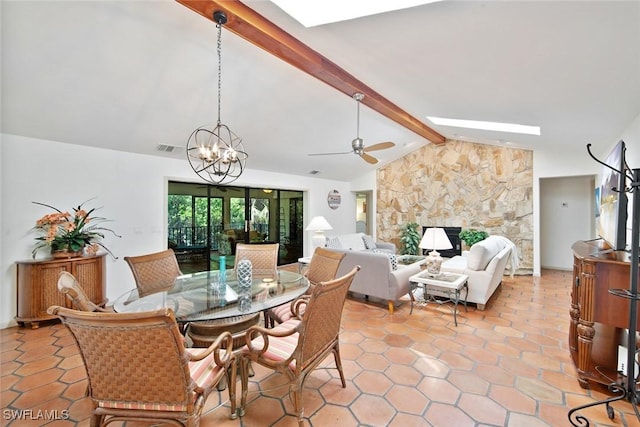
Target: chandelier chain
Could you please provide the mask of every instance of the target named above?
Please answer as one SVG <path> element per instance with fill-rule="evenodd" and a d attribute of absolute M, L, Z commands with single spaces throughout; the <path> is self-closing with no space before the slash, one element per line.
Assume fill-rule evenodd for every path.
<path fill-rule="evenodd" d="M 218 67 L 218 88 L 217 86 L 218 94 L 218 113 L 217 124 L 220 125 L 221 123 L 221 61 L 222 63 L 221 54 L 221 42 L 222 24 L 218 23 L 216 26 L 218 30 L 217 39 L 217 45 Z"/>

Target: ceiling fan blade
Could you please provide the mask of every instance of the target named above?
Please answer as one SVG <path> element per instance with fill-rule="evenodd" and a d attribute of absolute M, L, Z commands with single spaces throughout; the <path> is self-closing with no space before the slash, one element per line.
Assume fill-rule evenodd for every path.
<path fill-rule="evenodd" d="M 343 152 L 325 153 L 316 153 L 308 154 L 308 156 L 314 156 L 331 155 L 336 155 L 347 154 L 351 154 L 352 152 L 353 151 L 349 151 L 347 152 Z"/>
<path fill-rule="evenodd" d="M 391 148 L 395 146 L 396 145 L 392 142 L 383 142 L 375 144 L 365 147 L 363 151 L 367 152 L 379 150 Z"/>
<path fill-rule="evenodd" d="M 365 153 L 363 153 L 360 155 L 367 163 L 371 164 L 375 164 L 378 163 L 378 159 L 377 159 L 374 157 Z"/>

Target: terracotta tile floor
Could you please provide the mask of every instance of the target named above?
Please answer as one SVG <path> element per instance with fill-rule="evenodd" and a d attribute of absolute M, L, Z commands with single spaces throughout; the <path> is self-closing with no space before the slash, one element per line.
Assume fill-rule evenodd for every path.
<path fill-rule="evenodd" d="M 434 426 L 453 427 L 476 426 L 568 426 L 567 413 L 570 408 L 606 397 L 603 388 L 581 389 L 577 383 L 567 344 L 571 272 L 546 270 L 540 278 L 528 276 L 506 278 L 485 311 L 461 310 L 458 317 L 459 326 L 455 328 L 450 308 L 436 304 L 415 308 L 410 316 L 408 302 L 401 304 L 391 316 L 383 306 L 354 299 L 347 300 L 342 322 L 341 349 L 347 388 L 342 390 L 331 356 L 308 380 L 304 393 L 306 423 L 312 426 Z M 89 425 L 90 403 L 84 396 L 86 382 L 83 364 L 67 331 L 57 323 L 34 330 L 15 327 L 0 331 L 2 350 L 1 404 L 3 412 L 2 425 L 37 426 L 46 424 L 46 419 L 36 419 L 39 410 L 64 417 L 66 410 L 70 417 L 47 424 L 54 426 Z M 202 417 L 201 426 L 297 426 L 285 388 L 273 388 L 282 383 L 280 376 L 255 366 L 256 374 L 250 381 L 250 395 L 245 417 L 233 421 L 228 419 L 227 392 L 210 396 L 206 410 L 214 409 Z M 621 401 L 613 404 L 615 419 L 609 420 L 603 404 L 581 412 L 595 426 L 640 426 L 629 402 Z M 10 419 L 15 413 L 24 414 L 20 420 Z M 214 410 L 222 398 L 223 406 Z"/>

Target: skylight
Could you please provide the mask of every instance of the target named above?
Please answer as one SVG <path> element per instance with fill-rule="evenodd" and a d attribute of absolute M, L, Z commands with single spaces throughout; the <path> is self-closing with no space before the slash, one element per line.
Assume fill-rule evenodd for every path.
<path fill-rule="evenodd" d="M 446 118 L 434 117 L 427 117 L 428 120 L 437 125 L 464 128 L 495 131 L 524 134 L 535 135 L 539 136 L 541 133 L 539 126 L 534 126 L 515 124 L 495 122 L 468 120 Z"/>
<path fill-rule="evenodd" d="M 309 27 L 367 16 L 426 4 L 442 0 L 396 0 L 392 1 L 386 0 L 307 0 L 303 1 L 299 0 L 270 0 L 284 11 L 303 25 Z"/>

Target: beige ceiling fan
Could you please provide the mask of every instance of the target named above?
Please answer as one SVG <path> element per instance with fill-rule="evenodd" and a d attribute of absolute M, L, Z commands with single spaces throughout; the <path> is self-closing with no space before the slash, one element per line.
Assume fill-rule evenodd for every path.
<path fill-rule="evenodd" d="M 379 160 L 368 154 L 368 152 L 391 148 L 396 145 L 392 142 L 383 142 L 368 146 L 365 147 L 364 142 L 359 136 L 359 130 L 360 104 L 364 96 L 362 93 L 356 93 L 352 96 L 357 102 L 357 134 L 356 138 L 352 140 L 352 150 L 346 152 L 324 153 L 319 153 L 309 154 L 309 156 L 331 155 L 348 154 L 352 153 L 358 155 L 367 162 L 371 164 L 376 164 Z"/>

